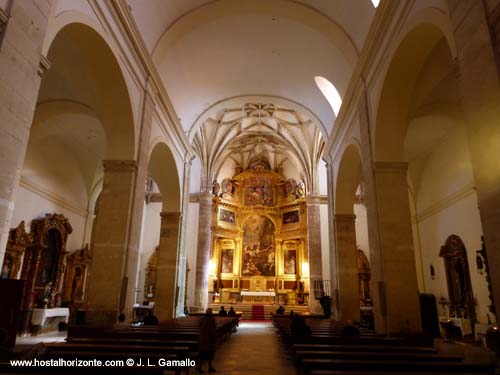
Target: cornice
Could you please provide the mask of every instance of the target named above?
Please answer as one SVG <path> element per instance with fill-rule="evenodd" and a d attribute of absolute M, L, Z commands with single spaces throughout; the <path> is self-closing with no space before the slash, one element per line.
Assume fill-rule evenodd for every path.
<path fill-rule="evenodd" d="M 43 198 L 52 203 L 77 215 L 83 218 L 87 218 L 89 215 L 93 215 L 86 209 L 81 207 L 76 206 L 67 200 L 63 197 L 55 193 L 36 183 L 25 176 L 21 176 L 20 183 L 19 185 L 23 188 Z"/>
<path fill-rule="evenodd" d="M 415 215 L 413 217 L 414 222 L 421 222 L 433 216 L 438 214 L 442 211 L 455 204 L 463 200 L 476 192 L 474 183 L 471 183 L 464 186 L 456 192 L 451 194 L 447 196 L 443 199 L 432 205 L 420 211 Z"/>

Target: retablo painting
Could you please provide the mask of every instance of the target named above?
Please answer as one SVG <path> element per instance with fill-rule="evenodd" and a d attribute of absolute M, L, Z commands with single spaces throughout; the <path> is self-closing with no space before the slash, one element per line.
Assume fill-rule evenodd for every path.
<path fill-rule="evenodd" d="M 299 210 L 295 210 L 293 211 L 285 212 L 283 215 L 283 224 L 299 223 Z"/>
<path fill-rule="evenodd" d="M 222 249 L 221 254 L 221 273 L 232 273 L 233 271 L 233 249 Z"/>
<path fill-rule="evenodd" d="M 258 215 L 251 215 L 245 222 L 243 226 L 243 240 L 242 244 L 243 248 L 242 257 L 242 274 L 246 276 L 252 276 L 256 275 L 267 276 L 275 276 L 275 229 L 274 225 L 270 219 L 264 216 Z"/>
<path fill-rule="evenodd" d="M 234 211 L 232 211 L 224 209 L 221 208 L 219 211 L 219 221 L 221 221 L 235 224 L 235 215 Z"/>
<path fill-rule="evenodd" d="M 268 177 L 262 176 L 255 176 L 247 178 L 245 182 L 244 199 L 245 205 L 250 206 L 260 205 L 267 206 L 274 206 L 274 193 L 272 181 Z"/>
<path fill-rule="evenodd" d="M 285 250 L 284 259 L 284 274 L 296 274 L 296 250 Z"/>

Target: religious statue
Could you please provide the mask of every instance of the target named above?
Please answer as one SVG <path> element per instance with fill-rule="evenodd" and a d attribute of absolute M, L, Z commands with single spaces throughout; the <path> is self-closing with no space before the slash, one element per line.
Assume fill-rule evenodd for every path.
<path fill-rule="evenodd" d="M 8 279 L 10 276 L 12 264 L 11 263 L 11 259 L 10 257 L 6 255 L 4 261 L 1 272 L 0 277 L 0 279 Z"/>
<path fill-rule="evenodd" d="M 49 307 L 52 308 L 56 306 L 57 292 L 56 288 L 54 286 L 50 291 L 50 298 Z"/>
<path fill-rule="evenodd" d="M 218 195 L 220 191 L 220 185 L 215 179 L 213 182 L 212 188 L 212 192 L 215 196 L 219 196 Z"/>
<path fill-rule="evenodd" d="M 44 297 L 43 302 L 44 306 L 42 307 L 46 308 L 50 305 L 52 296 L 52 283 L 51 281 L 47 283 L 44 290 Z"/>
<path fill-rule="evenodd" d="M 305 183 L 302 181 L 300 181 L 296 188 L 296 194 L 297 198 L 300 198 L 305 196 Z"/>

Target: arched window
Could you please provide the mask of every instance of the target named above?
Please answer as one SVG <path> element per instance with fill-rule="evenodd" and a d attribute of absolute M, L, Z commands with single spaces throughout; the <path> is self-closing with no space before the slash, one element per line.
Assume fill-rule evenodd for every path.
<path fill-rule="evenodd" d="M 342 102 L 341 96 L 333 84 L 327 79 L 321 76 L 316 76 L 314 79 L 318 87 L 329 103 L 333 110 L 336 116 L 338 115 Z"/>

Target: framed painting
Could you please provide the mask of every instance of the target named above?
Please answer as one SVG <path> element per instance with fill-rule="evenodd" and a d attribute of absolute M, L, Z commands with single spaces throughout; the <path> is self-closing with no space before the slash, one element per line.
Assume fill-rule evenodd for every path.
<path fill-rule="evenodd" d="M 233 262 L 234 250 L 232 249 L 222 249 L 221 252 L 221 263 L 220 261 L 221 267 L 221 273 L 233 273 Z"/>
<path fill-rule="evenodd" d="M 221 208 L 219 210 L 219 214 L 218 219 L 219 221 L 234 224 L 235 222 L 235 212 L 233 211 Z"/>
<path fill-rule="evenodd" d="M 288 275 L 292 275 L 296 274 L 296 250 L 294 249 L 288 249 L 290 250 L 285 250 L 284 255 L 284 274 Z"/>
<path fill-rule="evenodd" d="M 293 210 L 295 211 L 291 211 L 283 213 L 283 224 L 289 224 L 298 223 L 300 219 L 299 212 L 299 210 Z"/>

